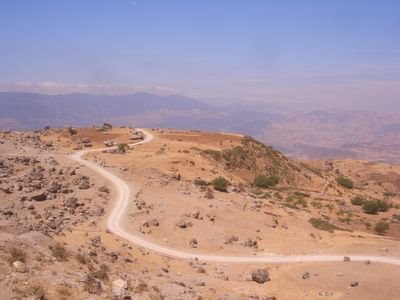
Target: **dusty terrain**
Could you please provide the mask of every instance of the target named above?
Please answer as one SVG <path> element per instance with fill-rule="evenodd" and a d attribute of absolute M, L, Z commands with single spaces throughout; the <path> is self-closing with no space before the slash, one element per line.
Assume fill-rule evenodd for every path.
<path fill-rule="evenodd" d="M 174 248 L 192 252 L 225 255 L 306 254 L 370 255 L 400 257 L 398 237 L 399 171 L 398 167 L 354 161 L 321 161 L 304 163 L 288 160 L 281 154 L 242 135 L 169 130 L 151 130 L 156 139 L 149 143 L 133 147 L 123 152 L 113 150 L 89 153 L 86 157 L 126 181 L 132 188 L 131 202 L 127 216 L 128 228 L 149 240 Z M 128 128 L 115 128 L 105 131 L 91 129 L 77 129 L 77 134 L 71 136 L 66 129 L 26 133 L 2 132 L 0 148 L 1 160 L 0 247 L 2 269 L 0 285 L 5 292 L 4 299 L 43 295 L 50 299 L 119 298 L 127 294 L 136 299 L 264 299 L 274 296 L 280 299 L 326 298 L 331 299 L 374 299 L 378 294 L 388 299 L 396 299 L 400 288 L 396 281 L 400 266 L 352 261 L 284 264 L 234 264 L 170 259 L 137 247 L 107 232 L 106 222 L 116 191 L 105 179 L 65 157 L 76 145 L 76 140 L 90 137 L 92 148 L 104 147 L 103 142 L 111 139 L 119 143 L 129 143 L 132 130 Z M 371 215 L 350 202 L 357 195 L 382 199 L 391 203 L 390 210 Z M 253 178 L 260 173 L 279 177 L 278 185 L 267 188 L 253 187 Z M 224 192 L 214 189 L 210 182 L 221 175 L 231 183 Z M 261 284 L 253 280 L 252 272 L 265 269 L 269 272 L 270 280 Z M 377 235 L 373 226 L 382 219 L 391 226 L 385 235 Z M 335 181 L 339 174 L 354 180 L 354 187 L 348 190 Z M 329 226 L 324 231 L 308 222 L 312 218 L 325 221 Z M 14 259 L 25 261 L 25 269 L 13 266 Z M 46 199 L 37 201 L 35 195 L 46 193 Z M 118 289 L 118 279 L 128 285 Z M 29 161 L 21 157 L 29 153 Z M 14 249 L 23 249 L 24 256 Z"/>

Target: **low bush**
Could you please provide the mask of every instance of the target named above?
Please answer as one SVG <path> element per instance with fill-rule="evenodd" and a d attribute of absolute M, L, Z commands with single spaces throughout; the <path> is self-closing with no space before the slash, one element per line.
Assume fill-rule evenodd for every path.
<path fill-rule="evenodd" d="M 279 177 L 275 176 L 257 175 L 254 180 L 254 185 L 261 188 L 266 188 L 273 187 L 277 185 L 279 181 Z"/>
<path fill-rule="evenodd" d="M 209 184 L 204 180 L 199 178 L 195 178 L 197 179 L 193 179 L 195 180 L 193 181 L 196 186 L 206 186 Z"/>
<path fill-rule="evenodd" d="M 221 191 L 223 192 L 227 192 L 227 189 L 229 185 L 229 181 L 225 179 L 226 178 L 220 176 L 220 177 L 215 178 L 211 183 L 215 190 Z"/>
<path fill-rule="evenodd" d="M 352 189 L 354 184 L 353 185 L 353 181 L 350 178 L 342 176 L 340 176 L 336 178 L 337 183 L 344 187 L 348 189 Z"/>
<path fill-rule="evenodd" d="M 379 221 L 375 226 L 375 228 L 374 228 L 377 234 L 378 233 L 380 235 L 384 235 L 389 229 L 389 224 L 383 221 Z"/>
<path fill-rule="evenodd" d="M 351 199 L 351 203 L 356 206 L 362 206 L 365 200 L 365 199 L 360 196 L 357 196 Z"/>
<path fill-rule="evenodd" d="M 343 230 L 345 229 L 336 226 L 324 220 L 319 219 L 315 218 L 311 218 L 310 217 L 309 222 L 314 228 L 332 233 L 335 231 L 333 230 Z"/>
<path fill-rule="evenodd" d="M 379 212 L 383 212 L 388 211 L 390 207 L 388 203 L 384 201 L 380 200 L 365 200 L 362 205 L 363 211 L 368 214 L 376 214 Z"/>

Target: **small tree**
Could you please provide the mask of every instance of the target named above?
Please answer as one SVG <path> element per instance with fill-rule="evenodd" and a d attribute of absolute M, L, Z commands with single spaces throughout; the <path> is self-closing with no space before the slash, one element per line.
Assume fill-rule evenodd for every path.
<path fill-rule="evenodd" d="M 228 184 L 229 186 L 229 181 L 225 179 L 226 178 L 220 176 L 220 177 L 215 178 L 211 183 L 213 185 L 214 189 L 219 191 L 226 192 L 227 190 Z"/>
<path fill-rule="evenodd" d="M 386 201 L 378 200 L 368 200 L 363 202 L 363 211 L 369 214 L 376 214 L 379 212 L 384 212 L 388 211 L 390 207 L 388 203 Z"/>
<path fill-rule="evenodd" d="M 353 181 L 349 178 L 342 176 L 340 176 L 336 178 L 337 183 L 344 187 L 348 189 L 352 189 L 354 184 L 353 185 Z"/>
<path fill-rule="evenodd" d="M 379 221 L 375 226 L 375 231 L 380 235 L 384 235 L 389 229 L 389 224 L 383 221 Z"/>
<path fill-rule="evenodd" d="M 364 200 L 362 207 L 364 212 L 368 214 L 377 214 L 379 210 L 379 206 L 377 202 L 373 200 L 366 200 L 365 202 Z"/>
<path fill-rule="evenodd" d="M 254 180 L 254 185 L 261 188 L 267 188 L 272 187 L 278 184 L 279 180 L 280 179 L 276 176 L 257 175 Z"/>

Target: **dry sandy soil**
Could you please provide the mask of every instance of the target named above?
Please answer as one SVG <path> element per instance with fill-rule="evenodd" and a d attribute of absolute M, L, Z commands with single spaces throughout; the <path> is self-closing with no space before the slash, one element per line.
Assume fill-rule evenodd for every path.
<path fill-rule="evenodd" d="M 290 163 L 279 156 L 274 157 L 282 166 L 281 177 L 277 186 L 266 189 L 252 187 L 255 170 L 243 168 L 235 161 L 217 160 L 209 155 L 210 151 L 226 151 L 244 145 L 241 135 L 169 130 L 151 130 L 156 139 L 149 143 L 133 147 L 125 153 L 95 152 L 86 156 L 126 181 L 132 187 L 131 203 L 127 216 L 130 228 L 149 240 L 175 248 L 198 253 L 251 255 L 255 253 L 295 254 L 386 255 L 400 258 L 399 228 L 393 215 L 400 214 L 396 207 L 376 215 L 365 214 L 361 208 L 350 203 L 352 197 L 361 194 L 365 197 L 386 198 L 394 205 L 399 204 L 398 167 L 353 161 L 315 162 L 290 162 L 297 171 L 292 174 L 284 167 Z M 34 204 L 41 215 L 44 208 L 56 215 L 65 210 L 61 229 L 53 230 L 45 226 L 33 232 L 22 228 L 21 221 L 35 223 L 33 219 L 23 218 L 30 215 L 29 209 L 21 209 L 20 198 L 27 193 L 24 189 L 9 194 L 3 193 L 0 234 L 0 286 L 5 293 L 0 299 L 17 299 L 44 294 L 49 299 L 103 299 L 118 298 L 112 290 L 115 280 L 122 279 L 128 283 L 126 291 L 134 299 L 263 299 L 274 296 L 278 299 L 374 299 L 378 297 L 396 299 L 400 291 L 397 279 L 400 274 L 400 267 L 385 264 L 357 262 L 274 264 L 222 264 L 170 259 L 137 247 L 107 232 L 104 227 L 115 195 L 113 189 L 105 180 L 84 167 L 80 167 L 63 156 L 71 152 L 77 138 L 90 137 L 94 147 L 102 147 L 105 140 L 113 139 L 120 143 L 127 143 L 132 130 L 128 128 L 118 128 L 105 132 L 89 129 L 79 129 L 76 136 L 69 136 L 66 130 L 35 133 L 40 137 L 40 142 L 16 134 L 3 134 L 0 154 L 29 153 L 40 158 L 44 168 L 51 155 L 58 162 L 57 169 L 76 170 L 76 174 L 57 179 L 68 184 L 72 192 L 84 206 L 77 207 L 73 215 L 65 205 L 67 195 L 58 192 L 53 199 Z M 27 272 L 19 272 L 10 262 L 13 247 L 24 250 Z M 215 191 L 209 183 L 220 175 L 231 182 L 227 192 Z M 260 284 L 252 280 L 251 272 L 260 268 L 269 270 L 270 281 Z M 310 218 L 321 219 L 344 230 L 320 230 L 309 223 Z M 386 236 L 375 235 L 373 224 L 384 218 L 391 224 Z M 337 184 L 335 180 L 338 173 L 354 179 L 355 187 L 349 190 Z M 91 187 L 83 190 L 73 183 L 73 177 L 88 176 Z M 29 165 L 15 171 L 12 176 L 23 178 L 33 166 Z M 46 172 L 43 188 L 47 188 L 56 176 Z M 18 219 L 4 214 L 11 202 Z M 99 205 L 104 209 L 104 214 L 96 214 Z M 56 245 L 65 250 L 65 255 L 58 252 Z M 42 146 L 48 141 L 53 141 L 52 147 Z M 367 230 L 365 222 L 371 222 L 372 228 Z M 101 192 L 100 188 L 105 186 L 109 192 Z"/>

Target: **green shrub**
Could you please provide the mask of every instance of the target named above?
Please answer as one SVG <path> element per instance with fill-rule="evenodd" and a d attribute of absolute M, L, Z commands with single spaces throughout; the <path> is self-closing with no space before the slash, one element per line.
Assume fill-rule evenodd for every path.
<path fill-rule="evenodd" d="M 202 153 L 210 156 L 215 160 L 218 160 L 221 156 L 221 152 L 217 150 L 209 149 L 205 149 L 207 150 L 203 150 Z"/>
<path fill-rule="evenodd" d="M 385 234 L 389 229 L 389 224 L 383 221 L 379 221 L 375 226 L 375 228 L 374 228 L 376 232 L 377 233 L 381 235 Z"/>
<path fill-rule="evenodd" d="M 311 204 L 314 208 L 319 209 L 321 209 L 323 207 L 321 203 L 316 201 L 312 201 Z"/>
<path fill-rule="evenodd" d="M 229 184 L 229 181 L 225 179 L 226 178 L 220 176 L 220 177 L 215 178 L 211 183 L 215 190 L 222 191 L 222 192 L 226 192 Z"/>
<path fill-rule="evenodd" d="M 388 211 L 390 207 L 389 203 L 385 202 L 387 201 L 377 200 L 378 206 L 379 206 L 379 210 L 380 212 L 384 212 Z"/>
<path fill-rule="evenodd" d="M 314 228 L 332 233 L 335 231 L 333 230 L 345 230 L 332 224 L 324 220 L 319 219 L 315 218 L 311 218 L 310 217 L 309 222 Z"/>
<path fill-rule="evenodd" d="M 261 188 L 266 188 L 273 187 L 277 185 L 279 181 L 279 177 L 275 176 L 257 175 L 254 180 L 254 185 Z"/>
<path fill-rule="evenodd" d="M 365 199 L 360 196 L 357 196 L 353 198 L 352 197 L 351 202 L 352 204 L 358 206 L 362 206 L 365 200 Z"/>
<path fill-rule="evenodd" d="M 383 195 L 385 197 L 392 197 L 396 196 L 396 193 L 392 192 L 384 192 Z"/>
<path fill-rule="evenodd" d="M 246 158 L 247 154 L 245 150 L 240 146 L 237 146 L 230 150 L 230 153 L 233 154 L 233 155 L 243 159 Z"/>
<path fill-rule="evenodd" d="M 342 176 L 340 176 L 336 178 L 337 183 L 344 187 L 348 189 L 352 189 L 353 187 L 353 181 L 349 178 Z"/>
<path fill-rule="evenodd" d="M 379 212 L 384 212 L 388 210 L 389 210 L 390 207 L 388 203 L 384 201 L 380 200 L 366 200 L 365 202 L 364 200 L 362 207 L 365 213 L 370 214 L 376 214 Z"/>

